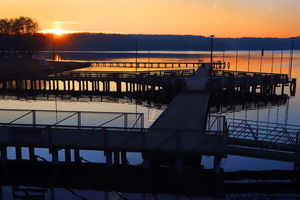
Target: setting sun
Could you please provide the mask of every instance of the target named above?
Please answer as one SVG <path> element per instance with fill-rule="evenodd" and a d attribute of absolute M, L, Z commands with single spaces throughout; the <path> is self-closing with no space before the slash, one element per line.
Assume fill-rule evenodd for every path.
<path fill-rule="evenodd" d="M 46 30 L 42 30 L 39 32 L 43 33 L 47 33 L 54 34 L 60 36 L 64 34 L 74 33 L 77 31 L 72 31 L 66 30 L 62 28 L 61 29 L 61 24 L 68 24 L 71 22 L 62 22 L 56 21 L 54 22 L 55 28 Z"/>
<path fill-rule="evenodd" d="M 41 33 L 49 33 L 57 35 L 61 35 L 70 33 L 74 33 L 74 31 L 70 31 L 58 28 L 54 28 L 56 29 L 42 30 Z"/>

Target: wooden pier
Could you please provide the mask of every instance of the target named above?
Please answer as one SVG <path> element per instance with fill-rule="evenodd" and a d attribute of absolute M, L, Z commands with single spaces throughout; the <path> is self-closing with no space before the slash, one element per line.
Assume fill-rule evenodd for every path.
<path fill-rule="evenodd" d="M 88 125 L 79 124 L 81 115 L 78 114 L 78 125 L 64 125 L 57 122 L 53 124 L 37 123 L 35 111 L 24 115 L 32 114 L 32 123 L 14 123 L 24 117 L 23 115 L 8 123 L 0 123 L 0 132 L 1 158 L 4 163 L 7 159 L 6 146 L 14 146 L 18 155 L 20 154 L 20 147 L 28 146 L 32 149 L 39 147 L 48 148 L 52 155 L 52 161 L 54 165 L 58 163 L 58 150 L 64 149 L 68 158 L 65 162 L 69 162 L 70 149 L 74 149 L 75 162 L 79 162 L 79 149 L 105 151 L 107 167 L 112 167 L 113 152 L 115 163 L 119 163 L 119 152 L 123 152 L 121 161 L 126 162 L 126 152 L 141 152 L 144 157 L 144 168 L 148 169 L 155 155 L 174 155 L 177 170 L 182 170 L 189 161 L 190 156 L 198 158 L 204 155 L 214 156 L 214 166 L 215 172 L 220 173 L 220 160 L 230 154 L 293 162 L 298 169 L 300 160 L 299 151 L 299 127 L 294 129 L 281 125 L 284 129 L 276 129 L 276 134 L 263 132 L 257 127 L 255 133 L 249 122 L 236 124 L 235 121 L 228 126 L 224 116 L 216 116 L 213 121 L 207 116 L 210 94 L 224 91 L 231 92 L 249 92 L 256 93 L 258 88 L 262 95 L 275 94 L 278 86 L 282 87 L 280 91 L 283 95 L 285 86 L 290 86 L 292 95 L 295 90 L 296 81 L 285 75 L 257 73 L 236 72 L 212 69 L 209 64 L 202 63 L 196 72 L 192 70 L 174 70 L 142 72 L 66 72 L 45 77 L 41 79 L 36 77 L 28 79 L 1 80 L 0 91 L 60 91 L 77 91 L 108 92 L 113 90 L 117 92 L 134 92 L 166 89 L 171 90 L 178 94 L 164 112 L 150 128 L 138 127 L 116 127 Z M 70 115 L 70 117 L 76 116 L 79 111 Z M 116 84 L 115 89 L 111 88 L 112 83 Z M 34 159 L 34 149 L 30 153 Z M 66 121 L 67 117 L 59 121 Z"/>
<path fill-rule="evenodd" d="M 176 63 L 172 62 L 90 62 L 91 67 L 92 66 L 101 67 L 114 67 L 133 68 L 192 68 L 194 69 L 198 67 L 202 64 L 198 62 L 196 63 L 189 63 L 191 62 L 186 63 L 180 62 Z"/>
<path fill-rule="evenodd" d="M 180 89 L 184 88 L 186 79 L 195 73 L 194 69 L 183 70 L 166 70 L 154 71 L 132 72 L 106 72 L 84 71 L 74 71 L 54 74 L 44 77 L 24 77 L 20 79 L 0 79 L 0 92 L 13 91 L 45 91 L 86 92 L 93 92 L 97 93 L 110 92 L 139 92 L 165 90 L 171 93 L 176 94 Z M 286 87 L 289 87 L 290 93 L 293 97 L 295 95 L 296 87 L 296 79 L 291 79 L 285 74 L 251 73 L 253 72 L 241 72 L 218 70 L 213 70 L 211 76 L 207 82 L 207 89 L 213 92 L 221 92 L 225 90 L 230 94 L 237 92 L 244 93 L 250 93 L 254 94 L 259 93 L 264 95 L 285 94 Z M 208 64 L 202 64 L 200 68 L 208 67 Z M 280 92 L 276 91 L 279 86 Z"/>

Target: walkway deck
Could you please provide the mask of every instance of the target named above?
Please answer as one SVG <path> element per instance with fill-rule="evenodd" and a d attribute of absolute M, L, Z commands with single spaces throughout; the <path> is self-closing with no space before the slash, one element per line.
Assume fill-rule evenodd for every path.
<path fill-rule="evenodd" d="M 205 93 L 179 93 L 168 106 L 167 108 L 152 125 L 151 128 L 156 129 L 163 129 L 192 130 L 199 131 L 199 133 L 204 133 L 206 126 L 207 107 L 208 107 L 209 94 Z"/>
<path fill-rule="evenodd" d="M 200 67 L 192 77 L 186 78 L 185 83 L 185 90 L 177 95 L 169 105 L 167 109 L 163 112 L 150 128 L 151 129 L 168 129 L 187 130 L 191 130 L 198 131 L 203 134 L 206 129 L 206 123 L 208 104 L 209 98 L 209 94 L 206 90 L 206 83 L 209 78 L 209 69 L 204 67 Z"/>

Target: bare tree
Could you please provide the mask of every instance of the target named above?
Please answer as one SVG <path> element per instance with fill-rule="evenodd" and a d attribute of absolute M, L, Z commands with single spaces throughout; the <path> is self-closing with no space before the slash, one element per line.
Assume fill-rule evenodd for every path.
<path fill-rule="evenodd" d="M 0 19 L 0 34 L 8 34 L 10 31 L 10 21 L 7 19 Z"/>
<path fill-rule="evenodd" d="M 29 17 L 20 16 L 20 17 L 8 19 L 0 19 L 0 51 L 4 52 L 0 54 L 4 55 L 6 54 L 13 55 L 19 57 L 32 57 L 32 53 L 39 45 L 39 34 L 37 33 L 39 29 L 39 25 L 36 21 Z"/>
<path fill-rule="evenodd" d="M 38 23 L 29 17 L 25 17 L 21 16 L 17 18 L 11 20 L 11 33 L 14 34 L 31 34 L 35 33 L 39 30 L 39 26 Z"/>
<path fill-rule="evenodd" d="M 17 18 L 5 19 L 0 19 L 0 33 L 5 34 L 32 34 L 36 33 L 39 29 L 39 25 L 36 21 L 29 17 L 27 17 L 21 16 Z"/>

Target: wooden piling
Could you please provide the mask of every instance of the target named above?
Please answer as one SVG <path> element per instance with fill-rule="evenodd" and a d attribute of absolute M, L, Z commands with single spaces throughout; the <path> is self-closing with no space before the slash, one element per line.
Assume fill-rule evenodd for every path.
<path fill-rule="evenodd" d="M 29 160 L 32 161 L 36 161 L 35 151 L 34 147 L 29 147 Z"/>
<path fill-rule="evenodd" d="M 120 161 L 120 158 L 119 153 L 121 152 L 117 151 L 114 151 L 114 165 L 119 165 Z"/>
<path fill-rule="evenodd" d="M 65 148 L 65 162 L 71 162 L 71 150 L 69 148 Z"/>
<path fill-rule="evenodd" d="M 80 152 L 78 148 L 75 148 L 74 151 L 74 159 L 75 163 L 80 163 L 81 162 L 80 157 Z"/>
<path fill-rule="evenodd" d="M 16 160 L 20 161 L 21 159 L 22 161 L 22 151 L 21 147 L 16 146 L 15 148 Z"/>

